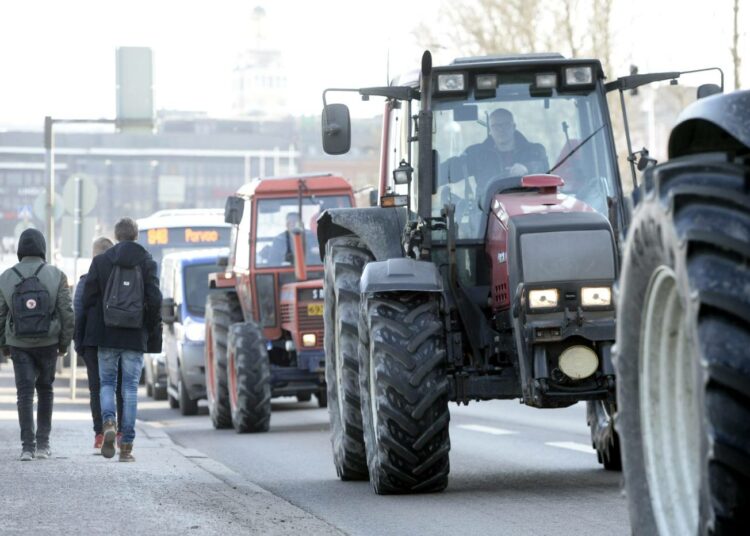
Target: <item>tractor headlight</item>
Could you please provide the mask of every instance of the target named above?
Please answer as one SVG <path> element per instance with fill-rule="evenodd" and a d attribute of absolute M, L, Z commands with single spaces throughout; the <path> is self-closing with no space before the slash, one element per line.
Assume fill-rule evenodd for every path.
<path fill-rule="evenodd" d="M 203 342 L 205 339 L 205 325 L 201 322 L 197 322 L 187 319 L 184 325 L 185 333 L 186 338 L 191 341 L 196 342 Z"/>
<path fill-rule="evenodd" d="M 531 309 L 553 308 L 557 307 L 559 299 L 559 291 L 556 289 L 543 289 L 539 290 L 531 290 L 528 295 L 529 307 Z"/>
<path fill-rule="evenodd" d="M 315 346 L 317 341 L 316 334 L 312 333 L 305 333 L 303 334 L 302 335 L 302 343 L 303 347 L 313 347 Z"/>
<path fill-rule="evenodd" d="M 595 307 L 610 306 L 612 298 L 611 294 L 612 294 L 610 287 L 583 287 L 581 290 L 581 304 L 585 307 Z"/>
<path fill-rule="evenodd" d="M 599 360 L 597 354 L 592 349 L 582 345 L 576 345 L 566 349 L 560 356 L 558 361 L 558 365 L 560 369 L 565 375 L 574 380 L 579 380 L 587 378 L 593 375 L 596 371 L 599 365 Z"/>
<path fill-rule="evenodd" d="M 565 78 L 565 82 L 566 86 L 581 86 L 592 85 L 594 82 L 592 66 L 578 66 L 574 67 L 569 67 L 564 70 Z"/>
<path fill-rule="evenodd" d="M 452 73 L 448 74 L 438 74 L 437 81 L 438 91 L 443 92 L 460 92 L 465 91 L 466 87 L 465 76 L 463 73 Z"/>

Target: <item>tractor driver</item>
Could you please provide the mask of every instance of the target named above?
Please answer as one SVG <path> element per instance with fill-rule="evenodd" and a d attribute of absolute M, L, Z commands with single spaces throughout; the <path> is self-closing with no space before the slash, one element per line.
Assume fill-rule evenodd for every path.
<path fill-rule="evenodd" d="M 489 115 L 489 135 L 484 142 L 469 146 L 464 153 L 468 174 L 475 177 L 478 184 L 485 184 L 489 180 L 496 177 L 524 175 L 532 173 L 546 173 L 549 169 L 549 164 L 545 148 L 542 144 L 529 142 L 524 135 L 517 130 L 512 113 L 508 110 L 503 108 L 497 108 Z"/>
<path fill-rule="evenodd" d="M 276 266 L 281 265 L 286 263 L 291 264 L 295 261 L 292 251 L 293 245 L 292 234 L 294 230 L 300 227 L 300 215 L 296 212 L 289 212 L 286 216 L 286 230 L 274 238 L 268 253 L 268 264 Z M 307 261 L 308 262 L 318 254 L 318 246 L 316 238 L 310 231 L 305 229 L 305 233 L 304 237 Z"/>

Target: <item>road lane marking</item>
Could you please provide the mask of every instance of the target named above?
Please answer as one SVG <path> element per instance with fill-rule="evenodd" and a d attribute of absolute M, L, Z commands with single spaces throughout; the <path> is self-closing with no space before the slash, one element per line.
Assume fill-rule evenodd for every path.
<path fill-rule="evenodd" d="M 580 443 L 572 442 L 546 442 L 545 445 L 577 451 L 591 454 L 595 454 L 597 452 L 588 445 Z"/>
<path fill-rule="evenodd" d="M 519 433 L 515 431 L 498 428 L 479 425 L 469 424 L 471 425 L 458 425 L 458 428 L 473 431 L 485 433 L 493 435 L 508 435 L 515 434 Z"/>

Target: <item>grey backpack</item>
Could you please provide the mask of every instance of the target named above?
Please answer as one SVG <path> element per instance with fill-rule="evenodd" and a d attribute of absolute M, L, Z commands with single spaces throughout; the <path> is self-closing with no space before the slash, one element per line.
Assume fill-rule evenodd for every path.
<path fill-rule="evenodd" d="M 114 265 L 106 285 L 103 302 L 103 312 L 104 322 L 107 327 L 130 328 L 139 328 L 143 327 L 144 307 L 144 284 L 140 266 L 126 266 Z"/>

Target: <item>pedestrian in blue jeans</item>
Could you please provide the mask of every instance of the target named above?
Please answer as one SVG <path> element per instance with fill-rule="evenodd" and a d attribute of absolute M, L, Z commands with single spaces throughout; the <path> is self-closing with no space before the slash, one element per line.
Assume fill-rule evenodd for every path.
<path fill-rule="evenodd" d="M 90 406 L 95 436 L 94 449 L 100 451 L 103 444 L 103 423 L 101 411 L 100 384 L 98 349 L 91 341 L 91 336 L 81 330 L 86 324 L 83 317 L 88 313 L 83 309 L 83 292 L 87 275 L 83 273 L 76 286 L 73 301 L 75 316 L 74 349 L 86 364 L 90 399 Z M 118 368 L 118 380 L 116 393 L 117 405 L 118 442 L 121 442 L 123 401 L 121 386 L 121 373 Z M 105 237 L 100 237 L 93 242 L 92 257 L 102 254 L 114 245 L 111 240 Z M 88 327 L 93 330 L 93 323 L 89 323 Z"/>
<path fill-rule="evenodd" d="M 122 371 L 122 393 L 123 397 L 122 432 L 119 460 L 124 463 L 136 461 L 132 455 L 137 411 L 137 390 L 143 363 L 143 353 L 161 353 L 161 298 L 155 260 L 136 240 L 138 233 L 138 226 L 131 218 L 122 218 L 115 226 L 114 233 L 117 244 L 92 260 L 83 292 L 83 307 L 85 311 L 83 331 L 91 336 L 92 343 L 98 347 L 101 410 L 103 422 L 103 441 L 101 452 L 105 458 L 114 457 L 117 428 L 115 420 L 115 392 L 118 364 Z"/>

